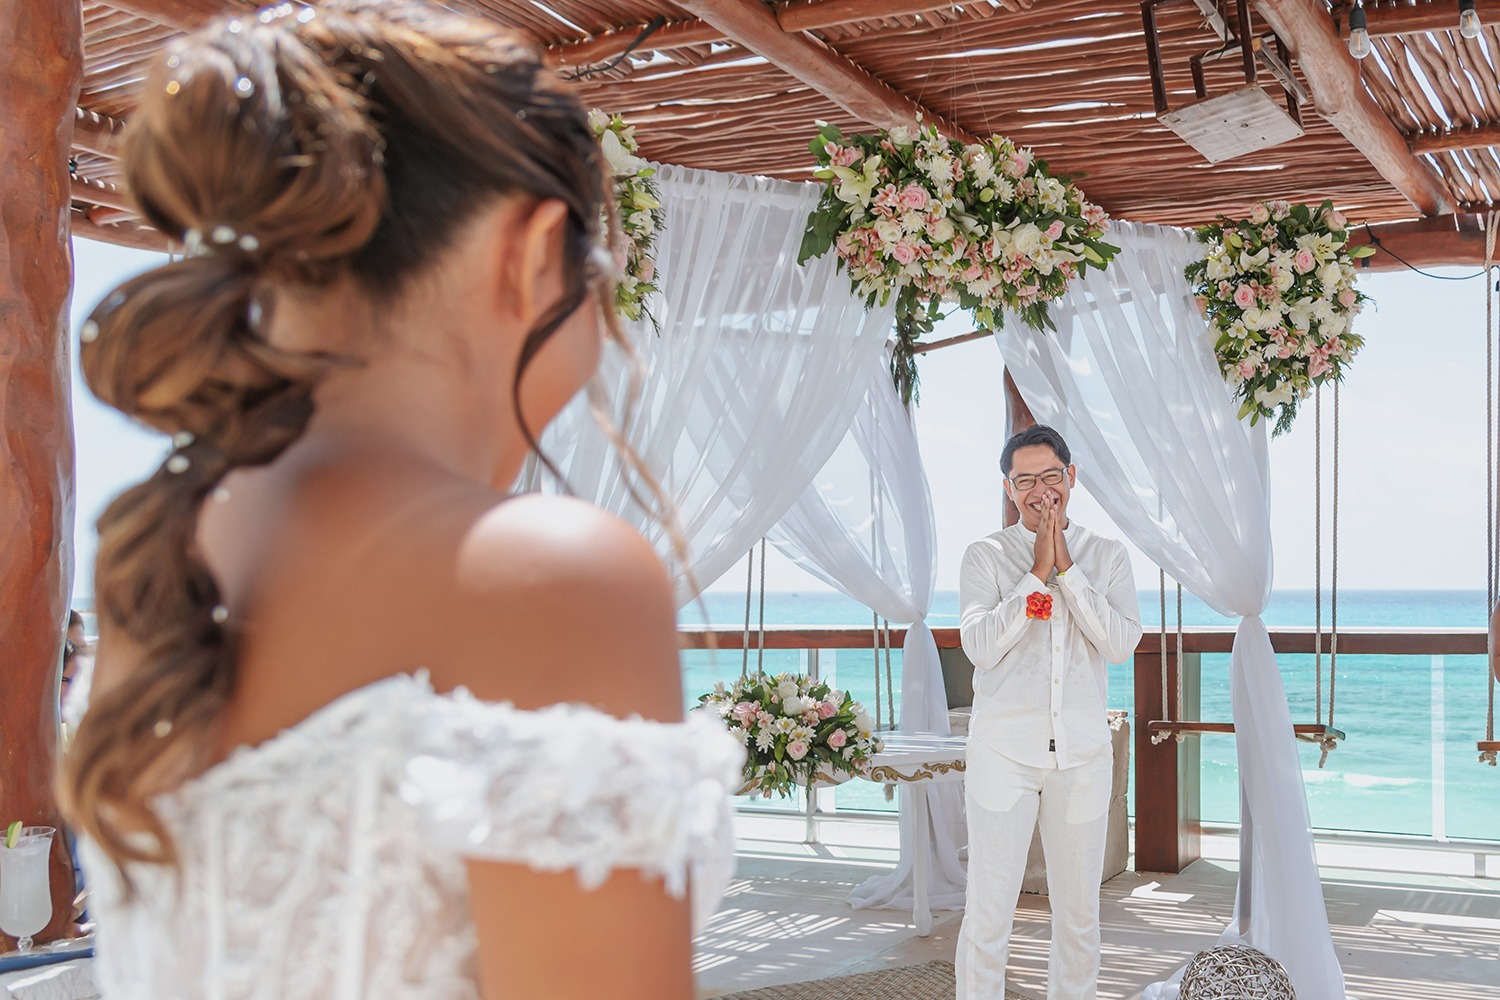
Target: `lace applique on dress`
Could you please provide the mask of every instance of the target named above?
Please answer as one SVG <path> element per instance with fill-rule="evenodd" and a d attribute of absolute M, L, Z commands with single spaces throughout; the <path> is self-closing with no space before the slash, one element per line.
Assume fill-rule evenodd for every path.
<path fill-rule="evenodd" d="M 346 695 L 265 744 L 242 750 L 156 803 L 183 857 L 179 870 L 136 866 L 136 896 L 126 901 L 112 870 L 89 844 L 82 845 L 99 928 L 96 972 L 108 1000 L 356 1000 L 470 1000 L 477 997 L 474 932 L 469 917 L 465 855 L 521 864 L 548 871 L 575 870 L 585 886 L 597 886 L 616 868 L 637 868 L 660 876 L 674 893 L 691 884 L 696 921 L 711 915 L 733 866 L 729 795 L 738 785 L 743 749 L 723 729 L 704 717 L 676 725 L 617 719 L 585 708 L 558 706 L 533 713 L 481 702 L 464 693 L 438 696 L 423 676 L 390 678 Z"/>

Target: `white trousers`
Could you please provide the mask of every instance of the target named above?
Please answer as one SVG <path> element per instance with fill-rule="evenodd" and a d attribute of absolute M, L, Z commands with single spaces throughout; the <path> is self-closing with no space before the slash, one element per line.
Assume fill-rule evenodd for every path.
<path fill-rule="evenodd" d="M 1004 1000 L 1010 937 L 1033 830 L 1040 826 L 1052 920 L 1047 1000 L 1095 1000 L 1100 962 L 1099 902 L 1112 774 L 1112 749 L 1108 747 L 1080 765 L 1065 769 L 1031 767 L 1017 763 L 983 744 L 969 742 L 965 780 L 969 848 L 967 904 L 957 945 L 957 1000 Z"/>

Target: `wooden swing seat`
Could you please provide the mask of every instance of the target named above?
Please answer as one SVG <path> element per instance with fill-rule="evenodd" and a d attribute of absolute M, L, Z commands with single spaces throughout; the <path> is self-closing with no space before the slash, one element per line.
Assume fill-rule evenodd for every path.
<path fill-rule="evenodd" d="M 1147 732 L 1153 734 L 1160 733 L 1192 735 L 1200 735 L 1208 733 L 1221 734 L 1233 734 L 1236 726 L 1232 723 L 1173 721 L 1149 721 L 1147 725 Z M 1342 741 L 1347 737 L 1344 731 L 1325 724 L 1294 724 L 1292 728 L 1297 739 L 1306 742 L 1321 744 L 1324 740 L 1330 738 L 1336 741 Z"/>
<path fill-rule="evenodd" d="M 1500 752 L 1500 740 L 1494 741 L 1484 741 L 1482 740 L 1477 742 L 1477 749 L 1481 752 L 1486 752 L 1493 751 Z"/>

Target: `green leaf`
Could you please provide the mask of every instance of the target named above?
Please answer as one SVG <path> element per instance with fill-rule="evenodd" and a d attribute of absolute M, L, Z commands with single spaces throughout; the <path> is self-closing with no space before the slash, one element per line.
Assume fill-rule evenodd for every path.
<path fill-rule="evenodd" d="M 811 153 L 821 161 L 827 156 L 825 149 L 825 141 L 820 135 L 809 140 L 809 149 Z"/>
<path fill-rule="evenodd" d="M 1350 257 L 1354 259 L 1360 259 L 1372 256 L 1378 252 L 1378 248 L 1371 244 L 1364 244 L 1349 249 L 1348 252 Z"/>

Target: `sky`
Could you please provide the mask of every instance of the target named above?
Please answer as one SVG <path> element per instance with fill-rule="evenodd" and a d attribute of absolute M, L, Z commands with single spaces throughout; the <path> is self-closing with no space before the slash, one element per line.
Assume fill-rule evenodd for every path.
<path fill-rule="evenodd" d="M 1485 589 L 1485 292 L 1483 280 L 1443 280 L 1406 272 L 1381 272 L 1362 278 L 1361 289 L 1376 300 L 1354 327 L 1367 341 L 1341 388 L 1339 585 L 1341 589 Z M 938 537 L 937 590 L 956 590 L 959 559 L 969 542 L 1001 527 L 1002 479 L 996 462 L 1005 437 L 1002 358 L 994 340 L 982 339 L 930 353 L 920 360 L 922 399 L 916 410 L 916 427 L 933 498 Z M 77 376 L 75 359 L 74 414 L 77 447 L 76 596 L 91 593 L 94 522 L 111 498 L 160 463 L 168 443 L 94 400 Z M 1277 590 L 1313 587 L 1314 433 L 1310 404 L 1291 432 L 1271 442 L 1273 532 Z M 76 280 L 72 311 L 74 335 L 92 307 L 123 279 L 162 263 L 163 256 L 79 239 L 74 241 Z M 827 590 L 772 550 L 767 567 L 768 591 Z M 1329 582 L 1332 436 L 1330 398 L 1324 395 L 1324 587 Z M 1120 535 L 1085 489 L 1075 493 L 1071 514 L 1095 530 Z M 1157 570 L 1132 548 L 1132 563 L 1141 589 L 1156 589 Z M 744 590 L 743 561 L 709 586 L 709 590 Z M 961 316 L 939 328 L 936 337 L 969 332 Z M 1433 273 L 1460 277 L 1476 269 L 1442 269 Z"/>

